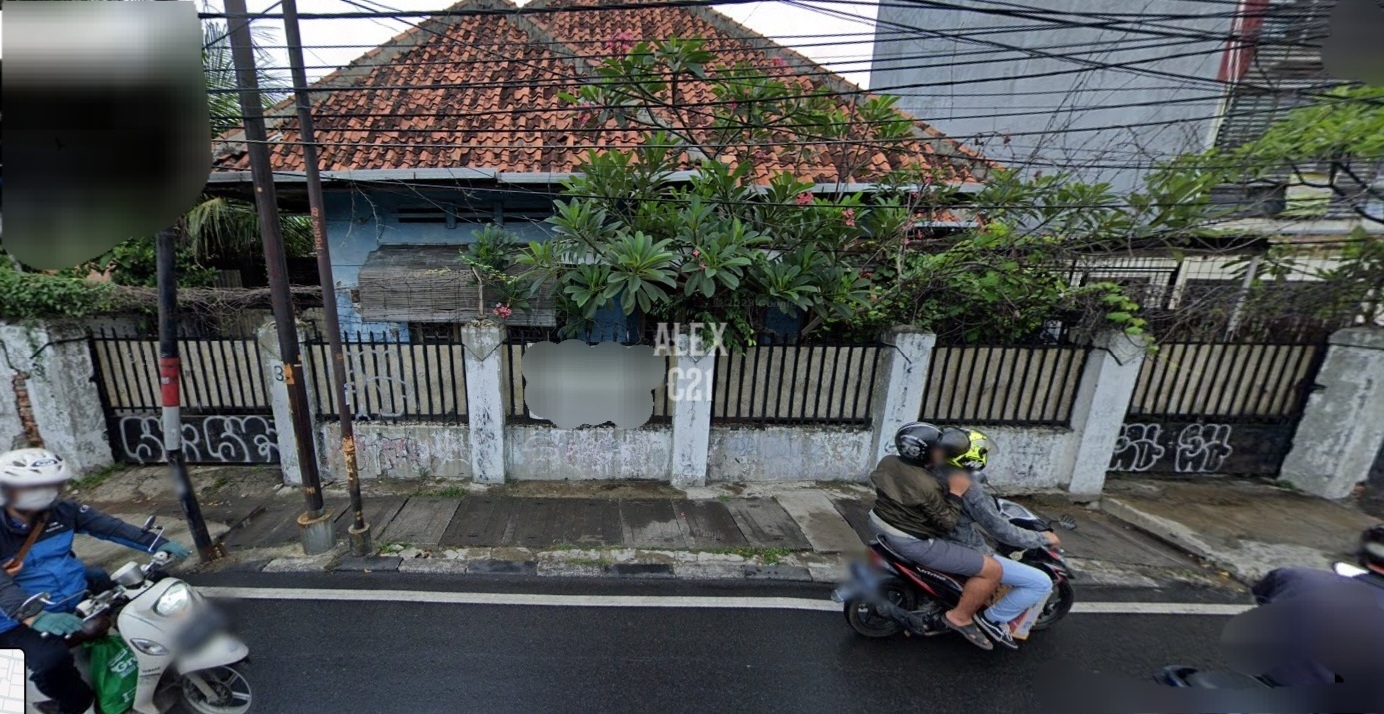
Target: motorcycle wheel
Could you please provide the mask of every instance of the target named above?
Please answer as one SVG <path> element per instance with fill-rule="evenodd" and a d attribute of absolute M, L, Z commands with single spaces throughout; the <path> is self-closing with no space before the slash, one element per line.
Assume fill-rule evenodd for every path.
<path fill-rule="evenodd" d="M 1054 594 L 1050 597 L 1042 611 L 1032 627 L 1032 631 L 1040 631 L 1050 627 L 1069 613 L 1075 601 L 1075 591 L 1068 580 L 1060 580 L 1057 585 Z"/>
<path fill-rule="evenodd" d="M 231 665 L 204 670 L 197 672 L 215 692 L 215 696 L 209 699 L 186 675 L 176 685 L 180 696 L 175 712 L 191 714 L 245 714 L 251 707 L 251 688 L 249 682 L 240 665 Z"/>
<path fill-rule="evenodd" d="M 855 598 L 846 602 L 843 609 L 847 622 L 856 633 L 869 638 L 886 638 L 894 636 L 903 630 L 903 625 L 878 613 L 872 605 L 862 598 Z M 883 593 L 890 601 L 906 610 L 913 610 L 915 606 L 915 599 L 912 592 L 897 581 L 883 585 Z"/>

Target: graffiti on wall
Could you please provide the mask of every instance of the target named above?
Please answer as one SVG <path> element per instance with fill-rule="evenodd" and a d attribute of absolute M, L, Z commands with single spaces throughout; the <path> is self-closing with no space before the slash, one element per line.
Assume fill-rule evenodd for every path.
<path fill-rule="evenodd" d="M 1291 444 L 1294 427 L 1292 423 L 1276 424 L 1173 422 L 1124 423 L 1112 455 L 1110 470 L 1123 472 L 1256 474 L 1275 474 Z"/>
<path fill-rule="evenodd" d="M 279 464 L 277 436 L 272 415 L 184 416 L 182 422 L 183 450 L 188 463 L 255 464 Z M 142 414 L 121 416 L 115 423 L 115 456 L 118 460 L 131 463 L 158 463 L 165 460 L 161 416 Z"/>
<path fill-rule="evenodd" d="M 1178 435 L 1175 456 L 1176 471 L 1180 473 L 1202 473 L 1218 471 L 1233 451 L 1230 441 L 1233 432 L 1230 424 L 1189 424 L 1181 429 Z"/>
<path fill-rule="evenodd" d="M 412 396 L 412 386 L 404 376 L 404 371 L 397 352 L 382 348 L 362 348 L 353 354 L 354 360 L 347 360 L 346 398 L 356 420 L 367 421 L 375 418 L 384 419 L 396 419 L 407 413 Z"/>

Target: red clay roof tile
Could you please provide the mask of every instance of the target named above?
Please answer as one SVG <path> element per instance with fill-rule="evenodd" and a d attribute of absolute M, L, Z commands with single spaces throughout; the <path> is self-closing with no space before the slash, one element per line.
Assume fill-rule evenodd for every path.
<path fill-rule="evenodd" d="M 410 168 L 479 168 L 510 172 L 568 172 L 577 170 L 590 146 L 625 147 L 640 141 L 639 132 L 620 129 L 612 120 L 602 128 L 578 127 L 576 113 L 557 97 L 560 92 L 575 92 L 581 83 L 583 58 L 602 54 L 633 39 L 704 38 L 720 64 L 746 62 L 778 76 L 793 78 L 796 71 L 811 73 L 793 80 L 805 88 L 826 84 L 836 91 L 855 89 L 839 78 L 706 7 L 651 6 L 638 8 L 511 15 L 450 16 L 428 20 L 314 84 L 314 116 L 323 165 L 334 170 Z M 986 163 L 974 149 L 946 139 L 935 129 L 917 121 L 919 139 L 888 147 L 802 146 L 789 134 L 778 144 L 753 150 L 757 181 L 766 182 L 776 173 L 789 170 L 816 182 L 834 182 L 840 175 L 839 164 L 855 167 L 847 179 L 860 182 L 904 166 L 929 166 L 944 170 L 952 181 L 974 180 L 970 168 Z M 295 119 L 281 119 L 274 128 L 283 134 L 271 153 L 275 171 L 304 170 Z M 233 148 L 217 158 L 218 170 L 247 170 L 242 133 L 236 132 L 221 141 Z M 680 89 L 682 100 L 690 104 L 716 101 L 708 82 L 694 82 Z M 528 7 L 567 8 L 600 4 L 597 0 L 535 0 Z M 283 118 L 293 114 L 290 100 L 270 113 Z M 934 143 L 948 147 L 940 159 Z M 707 110 L 693 107 L 688 110 L 694 117 Z"/>

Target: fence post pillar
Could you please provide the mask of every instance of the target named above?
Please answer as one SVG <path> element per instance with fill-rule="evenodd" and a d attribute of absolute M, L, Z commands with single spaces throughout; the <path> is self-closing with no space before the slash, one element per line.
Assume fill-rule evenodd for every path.
<path fill-rule="evenodd" d="M 1076 444 L 1069 452 L 1064 471 L 1070 475 L 1068 491 L 1077 500 L 1095 500 L 1102 492 L 1106 476 L 1138 379 L 1148 345 L 1147 338 L 1130 336 L 1121 331 L 1106 331 L 1096 335 L 1092 341 L 1092 349 L 1083 371 L 1072 403 L 1071 424 Z"/>
<path fill-rule="evenodd" d="M 505 462 L 504 441 L 505 413 L 502 395 L 502 351 L 506 342 L 506 326 L 485 320 L 465 324 L 460 328 L 464 359 L 469 435 L 473 481 L 477 483 L 498 484 L 505 481 Z"/>
<path fill-rule="evenodd" d="M 918 420 L 937 336 L 910 326 L 895 326 L 883 335 L 880 359 L 876 366 L 875 385 L 872 401 L 872 436 L 871 461 L 864 466 L 865 473 L 869 472 L 880 459 L 894 451 L 893 438 L 898 429 L 907 423 Z"/>
<path fill-rule="evenodd" d="M 1319 497 L 1338 499 L 1347 497 L 1358 484 L 1367 480 L 1373 464 L 1384 445 L 1384 331 L 1373 328 L 1352 328 L 1335 332 L 1330 337 L 1326 355 L 1315 381 L 1319 387 L 1310 394 L 1290 450 L 1282 466 L 1280 478 L 1296 487 Z"/>
<path fill-rule="evenodd" d="M 73 325 L 49 324 L 31 327 L 0 325 L 0 393 L 0 411 L 16 415 L 0 421 L 8 433 L 0 434 L 0 450 L 39 444 L 63 457 L 71 468 L 81 474 L 113 464 L 100 393 L 94 380 L 100 378 L 95 370 L 87 337 L 82 329 Z"/>
<path fill-rule="evenodd" d="M 296 438 L 293 430 L 288 385 L 284 379 L 280 350 L 274 321 L 270 319 L 256 329 L 256 340 L 263 372 L 264 383 L 268 386 L 268 394 L 273 418 L 281 470 L 285 484 L 297 486 L 302 484 L 302 473 L 298 458 Z M 316 399 L 312 367 L 307 345 L 302 343 L 302 337 L 310 327 L 302 321 L 297 321 L 297 332 L 300 342 L 299 348 L 304 365 L 303 375 L 315 438 L 320 446 L 320 440 L 317 436 Z M 325 463 L 330 461 L 323 451 L 318 451 Z"/>
<path fill-rule="evenodd" d="M 672 447 L 670 476 L 672 485 L 679 488 L 686 488 L 705 485 L 708 472 L 710 421 L 712 410 L 711 390 L 714 380 L 716 350 L 692 350 L 690 336 L 678 334 L 675 353 L 669 397 L 672 407 Z"/>

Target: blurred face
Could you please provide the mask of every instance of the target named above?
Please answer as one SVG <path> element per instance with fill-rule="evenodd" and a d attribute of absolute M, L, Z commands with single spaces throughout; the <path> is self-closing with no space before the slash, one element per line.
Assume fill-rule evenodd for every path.
<path fill-rule="evenodd" d="M 60 491 L 59 487 L 53 486 L 41 486 L 37 487 L 6 489 L 6 503 L 15 510 L 23 512 L 39 511 L 48 508 L 57 498 Z"/>

